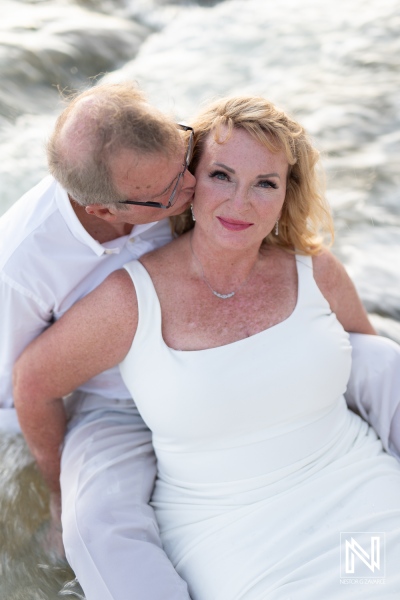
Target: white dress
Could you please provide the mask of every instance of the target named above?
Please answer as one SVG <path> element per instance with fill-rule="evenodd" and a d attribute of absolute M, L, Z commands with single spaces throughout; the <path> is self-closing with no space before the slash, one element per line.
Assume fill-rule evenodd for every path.
<path fill-rule="evenodd" d="M 216 348 L 196 351 L 182 351 L 169 348 L 162 338 L 160 304 L 148 271 L 137 261 L 126 266 L 137 291 L 140 321 L 132 347 L 120 367 L 124 380 L 152 434 L 158 462 L 158 475 L 153 500 L 164 546 L 176 570 L 188 582 L 192 600 L 336 600 L 342 598 L 400 600 L 400 465 L 383 451 L 380 441 L 364 421 L 348 410 L 343 396 L 351 368 L 351 349 L 348 337 L 314 281 L 311 257 L 297 256 L 298 296 L 295 310 L 285 321 L 248 338 Z M 379 537 L 375 558 L 379 565 L 373 564 L 371 537 Z M 352 544 L 345 563 L 346 539 L 353 537 L 359 546 Z M 355 565 L 354 573 L 350 573 L 352 557 Z"/>

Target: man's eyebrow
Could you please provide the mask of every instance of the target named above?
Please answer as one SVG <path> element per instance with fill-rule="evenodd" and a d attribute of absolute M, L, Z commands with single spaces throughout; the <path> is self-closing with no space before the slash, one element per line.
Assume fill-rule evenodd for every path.
<path fill-rule="evenodd" d="M 222 163 L 215 162 L 214 165 L 219 166 L 223 168 L 229 172 L 233 174 L 237 173 L 235 171 L 235 170 Z M 278 173 L 272 172 L 274 173 L 262 174 L 258 175 L 257 178 L 262 178 L 275 177 L 280 179 L 280 177 Z"/>

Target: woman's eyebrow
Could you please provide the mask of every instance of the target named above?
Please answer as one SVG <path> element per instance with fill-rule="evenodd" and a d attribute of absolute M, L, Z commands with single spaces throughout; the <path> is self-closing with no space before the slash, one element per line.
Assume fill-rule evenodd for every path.
<path fill-rule="evenodd" d="M 268 174 L 262 174 L 257 176 L 257 178 L 262 178 L 275 177 L 280 179 L 280 177 L 278 173 L 270 173 Z"/>
<path fill-rule="evenodd" d="M 235 170 L 229 167 L 222 163 L 215 162 L 214 165 L 219 166 L 223 168 L 229 172 L 233 174 L 235 174 Z"/>
<path fill-rule="evenodd" d="M 235 170 L 222 163 L 215 162 L 214 165 L 219 166 L 223 168 L 229 172 L 233 174 L 237 173 L 235 171 Z M 258 175 L 257 178 L 262 178 L 275 177 L 279 179 L 280 179 L 280 177 L 278 173 L 272 172 L 274 173 L 262 174 Z"/>

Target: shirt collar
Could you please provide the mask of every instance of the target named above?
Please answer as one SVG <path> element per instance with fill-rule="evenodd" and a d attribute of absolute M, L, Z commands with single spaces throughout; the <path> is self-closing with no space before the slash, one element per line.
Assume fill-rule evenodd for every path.
<path fill-rule="evenodd" d="M 73 208 L 66 192 L 59 183 L 57 183 L 56 192 L 56 199 L 57 205 L 67 225 L 74 237 L 93 250 L 96 255 L 100 256 L 104 254 L 119 254 L 128 241 L 133 237 L 138 237 L 159 223 L 155 222 L 137 225 L 133 225 L 131 233 L 102 244 L 97 241 L 88 233 L 79 220 Z"/>

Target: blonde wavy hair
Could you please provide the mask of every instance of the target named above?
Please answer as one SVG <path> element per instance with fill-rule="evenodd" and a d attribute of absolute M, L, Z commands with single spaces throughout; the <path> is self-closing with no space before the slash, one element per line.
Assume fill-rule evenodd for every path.
<path fill-rule="evenodd" d="M 279 234 L 270 233 L 264 240 L 265 244 L 278 246 L 287 251 L 310 255 L 314 255 L 320 252 L 323 243 L 332 243 L 334 235 L 333 221 L 328 203 L 325 198 L 323 180 L 317 169 L 320 154 L 313 146 L 307 134 L 302 126 L 263 97 L 249 96 L 239 96 L 219 99 L 206 106 L 191 123 L 195 131 L 195 145 L 190 170 L 195 174 L 207 137 L 212 134 L 216 142 L 222 144 L 228 140 L 234 129 L 242 128 L 272 152 L 283 150 L 289 164 L 286 195 L 279 224 Z M 188 210 L 182 215 L 172 218 L 174 230 L 178 235 L 194 227 Z"/>

